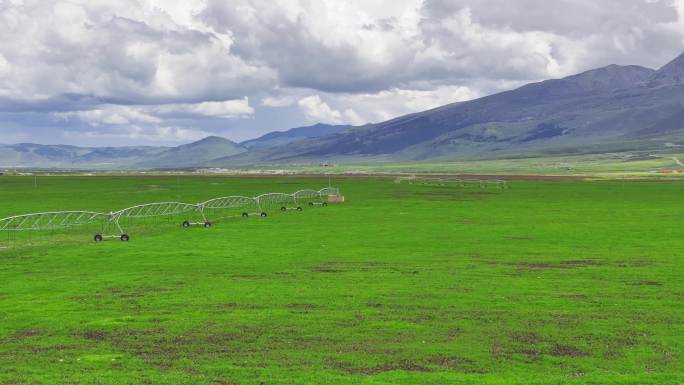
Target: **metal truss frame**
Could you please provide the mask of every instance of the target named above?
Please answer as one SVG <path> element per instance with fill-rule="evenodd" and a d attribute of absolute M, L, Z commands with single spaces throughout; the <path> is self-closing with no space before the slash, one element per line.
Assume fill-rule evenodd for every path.
<path fill-rule="evenodd" d="M 95 241 L 117 238 L 128 242 L 129 236 L 125 231 L 122 222 L 128 219 L 160 217 L 195 213 L 201 217 L 204 222 L 194 223 L 186 220 L 181 224 L 185 227 L 194 224 L 200 224 L 210 228 L 211 223 L 208 219 L 205 210 L 210 209 L 246 209 L 240 215 L 244 217 L 255 214 L 265 217 L 269 208 L 278 208 L 282 211 L 293 210 L 302 211 L 301 203 L 308 200 L 309 205 L 327 205 L 323 197 L 332 195 L 340 196 L 339 188 L 327 187 L 320 190 L 306 189 L 300 190 L 292 194 L 280 193 L 267 193 L 255 197 L 239 196 L 227 196 L 215 198 L 196 204 L 177 202 L 161 202 L 142 204 L 107 213 L 91 211 L 57 211 L 17 215 L 0 219 L 0 231 L 29 231 L 65 229 L 78 226 L 100 222 L 107 227 L 113 225 L 120 235 L 95 234 Z M 248 208 L 256 209 L 251 212 Z"/>
<path fill-rule="evenodd" d="M 50 230 L 61 229 L 93 223 L 99 221 L 107 221 L 111 218 L 110 214 L 88 211 L 57 211 L 53 212 L 47 212 L 19 215 L 6 218 L 0 220 L 0 231 L 15 231 L 38 230 Z"/>

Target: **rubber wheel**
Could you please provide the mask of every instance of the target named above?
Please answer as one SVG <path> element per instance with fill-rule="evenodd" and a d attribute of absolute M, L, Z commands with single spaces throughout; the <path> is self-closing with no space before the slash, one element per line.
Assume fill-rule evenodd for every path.
<path fill-rule="evenodd" d="M 283 207 L 280 208 L 281 211 L 286 211 L 287 209 L 287 208 L 283 206 Z"/>
<path fill-rule="evenodd" d="M 328 203 L 327 202 L 323 202 L 322 205 L 322 206 L 326 207 L 324 206 L 328 206 Z"/>
<path fill-rule="evenodd" d="M 205 228 L 210 228 L 212 226 L 211 222 L 205 222 L 204 225 Z"/>
<path fill-rule="evenodd" d="M 98 234 L 97 233 L 94 237 L 94 241 L 97 242 L 101 242 L 103 239 L 102 235 Z"/>
<path fill-rule="evenodd" d="M 129 235 L 125 234 L 122 234 L 120 238 L 122 242 L 123 241 L 125 242 L 129 241 L 130 238 Z"/>
<path fill-rule="evenodd" d="M 301 207 L 297 207 L 296 211 L 297 209 L 297 211 L 301 211 L 304 209 Z"/>
<path fill-rule="evenodd" d="M 246 212 L 244 212 L 240 215 L 244 218 L 246 218 L 250 215 Z"/>
<path fill-rule="evenodd" d="M 261 212 L 260 215 L 262 217 L 267 217 L 267 213 L 265 212 Z"/>
<path fill-rule="evenodd" d="M 313 206 L 315 204 L 313 202 L 309 202 L 308 204 L 309 206 Z"/>
<path fill-rule="evenodd" d="M 182 222 L 182 227 L 186 227 L 184 228 L 190 227 L 190 225 L 189 221 L 186 221 Z"/>

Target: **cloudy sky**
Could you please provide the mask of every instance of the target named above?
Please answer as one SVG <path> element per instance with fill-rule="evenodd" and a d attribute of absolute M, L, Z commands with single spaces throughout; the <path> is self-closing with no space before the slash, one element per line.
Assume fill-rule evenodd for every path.
<path fill-rule="evenodd" d="M 658 68 L 684 51 L 684 0 L 144 0 L 0 0 L 0 143 L 30 142 L 87 145 L 174 145 L 216 134 L 240 141 L 269 132 L 318 122 L 360 125 L 508 89 L 532 81 L 559 77 L 610 64 L 637 64 Z"/>

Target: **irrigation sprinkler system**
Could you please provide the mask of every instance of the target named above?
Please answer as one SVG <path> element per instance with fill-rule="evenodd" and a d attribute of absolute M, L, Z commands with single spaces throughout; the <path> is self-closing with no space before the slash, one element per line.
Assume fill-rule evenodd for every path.
<path fill-rule="evenodd" d="M 96 234 L 94 240 L 101 241 L 104 239 L 110 239 L 119 238 L 123 241 L 127 241 L 131 238 L 123 228 L 127 227 L 131 219 L 150 218 L 156 218 L 183 214 L 196 211 L 200 205 L 178 202 L 161 202 L 157 203 L 153 203 L 133 206 L 116 212 L 111 214 L 112 218 L 117 230 L 119 231 L 119 235 L 108 235 Z M 205 222 L 205 227 L 211 227 L 211 222 Z"/>
<path fill-rule="evenodd" d="M 319 191 L 308 189 L 300 190 L 292 194 L 296 204 L 299 208 L 303 204 L 307 204 L 310 206 L 320 205 L 323 206 L 327 206 L 327 202 L 324 200 L 320 190 Z"/>
<path fill-rule="evenodd" d="M 108 213 L 89 211 L 60 211 L 25 214 L 0 219 L 0 232 L 6 232 L 9 240 L 11 234 L 28 233 L 35 231 L 56 231 L 92 225 L 98 226 L 98 230 L 92 239 L 97 242 L 113 239 L 124 241 L 130 241 L 129 231 L 134 220 L 150 220 L 154 226 L 158 226 L 160 220 L 165 219 L 172 222 L 178 219 L 179 224 L 185 228 L 193 226 L 211 227 L 213 220 L 236 217 L 246 218 L 252 216 L 267 217 L 270 210 L 290 211 L 288 210 L 303 211 L 302 204 L 327 206 L 327 199 L 341 196 L 338 188 L 327 187 L 320 190 L 304 189 L 291 194 L 283 193 L 267 193 L 255 197 L 237 196 L 227 196 L 214 198 L 200 203 L 160 202 L 137 205 Z"/>
<path fill-rule="evenodd" d="M 241 196 L 229 196 L 225 197 L 214 198 L 200 204 L 200 212 L 203 222 L 204 223 L 198 223 L 206 226 L 207 223 L 211 224 L 207 218 L 210 210 L 240 210 L 239 216 L 246 218 L 250 216 L 257 215 L 263 217 L 267 217 L 267 212 L 263 211 L 262 210 L 257 198 Z M 185 227 L 188 227 L 194 224 L 190 222 L 184 222 Z M 228 217 L 233 217 L 238 215 L 230 215 Z"/>
<path fill-rule="evenodd" d="M 409 177 L 401 177 L 396 179 L 395 182 L 399 184 L 406 183 L 413 185 L 434 186 L 454 186 L 465 187 L 474 186 L 482 188 L 493 187 L 500 189 L 506 189 L 510 188 L 506 180 L 498 179 L 486 179 L 464 178 L 418 178 L 414 176 Z"/>
<path fill-rule="evenodd" d="M 108 221 L 111 217 L 107 214 L 88 211 L 60 211 L 56 212 L 49 212 L 17 215 L 0 220 L 0 231 L 17 231 L 40 230 L 56 230 L 88 224 L 100 221 Z"/>
<path fill-rule="evenodd" d="M 302 211 L 302 207 L 298 206 L 294 197 L 292 194 L 278 193 L 268 193 L 255 197 L 260 207 L 265 210 L 278 209 L 281 211 L 287 211 L 291 210 Z"/>

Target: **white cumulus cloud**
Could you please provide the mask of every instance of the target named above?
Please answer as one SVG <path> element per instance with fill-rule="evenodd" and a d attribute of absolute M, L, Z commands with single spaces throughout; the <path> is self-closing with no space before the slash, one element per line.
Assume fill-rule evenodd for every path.
<path fill-rule="evenodd" d="M 312 95 L 299 100 L 298 104 L 302 111 L 311 122 L 317 122 L 333 124 L 360 124 L 364 121 L 359 117 L 357 113 L 350 109 L 345 109 L 344 111 L 340 111 L 333 109 L 318 95 Z"/>

